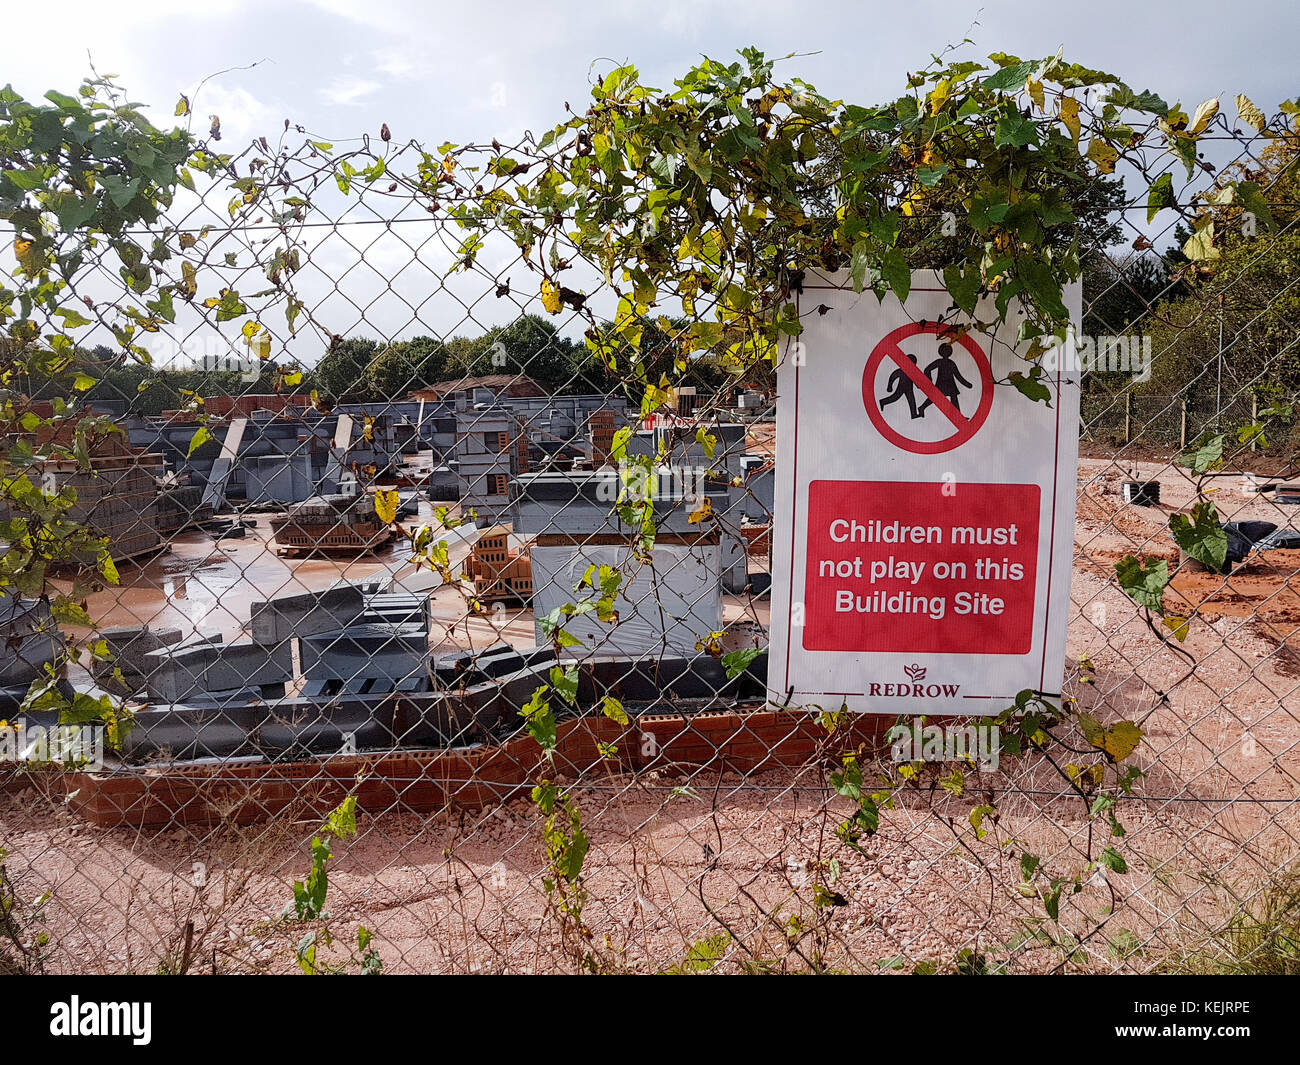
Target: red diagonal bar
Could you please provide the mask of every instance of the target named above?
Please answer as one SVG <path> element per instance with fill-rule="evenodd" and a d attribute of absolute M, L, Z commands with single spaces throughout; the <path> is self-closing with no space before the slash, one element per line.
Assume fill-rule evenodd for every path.
<path fill-rule="evenodd" d="M 943 395 L 917 365 L 913 363 L 897 345 L 891 342 L 887 345 L 885 352 L 924 393 L 936 408 L 940 410 L 959 431 L 966 428 L 969 420 Z"/>

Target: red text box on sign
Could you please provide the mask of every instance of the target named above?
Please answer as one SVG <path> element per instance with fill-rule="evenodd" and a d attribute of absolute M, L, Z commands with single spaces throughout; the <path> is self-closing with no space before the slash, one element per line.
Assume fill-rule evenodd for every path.
<path fill-rule="evenodd" d="M 953 484 L 945 496 L 943 482 L 820 481 L 809 484 L 804 644 L 806 650 L 975 654 L 1026 654 L 1032 647 L 1040 498 L 1038 485 L 1006 484 Z M 1017 581 L 1006 576 L 1017 565 L 1022 575 Z M 902 543 L 889 538 L 907 529 Z"/>

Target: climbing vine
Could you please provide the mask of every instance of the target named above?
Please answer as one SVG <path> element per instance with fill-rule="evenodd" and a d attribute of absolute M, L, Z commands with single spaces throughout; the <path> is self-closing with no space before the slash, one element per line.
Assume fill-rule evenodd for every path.
<path fill-rule="evenodd" d="M 731 63 L 706 58 L 665 89 L 645 85 L 634 66 L 616 66 L 594 80 L 589 105 L 515 145 L 394 143 L 389 129 L 344 153 L 294 127 L 238 156 L 218 152 L 219 120 L 202 139 L 186 129 L 156 130 L 110 78 L 90 78 L 74 97 L 52 91 L 40 105 L 0 90 L 0 217 L 13 229 L 13 281 L 0 287 L 0 417 L 14 434 L 0 458 L 1 525 L 0 591 L 50 597 L 55 620 L 92 629 L 86 595 L 119 579 L 106 543 L 66 519 L 76 493 L 49 490 L 28 475 L 37 463 L 58 457 L 90 470 L 95 440 L 116 430 L 107 419 L 86 418 L 82 400 L 103 372 L 78 345 L 78 332 L 98 326 L 116 341 L 115 360 L 152 364 L 146 337 L 174 324 L 181 305 L 213 326 L 229 325 L 282 388 L 300 385 L 303 370 L 284 352 L 299 334 L 313 333 L 325 355 L 343 339 L 296 287 L 309 251 L 303 228 L 326 197 L 373 196 L 399 209 L 413 203 L 458 237 L 451 273 L 482 271 L 505 297 L 522 276 L 540 311 L 580 330 L 590 357 L 612 375 L 643 417 L 671 407 L 675 389 L 704 361 L 743 383 L 766 380 L 802 331 L 798 298 L 810 273 L 846 271 L 856 291 L 906 300 L 914 269 L 934 269 L 952 302 L 945 315 L 955 329 L 993 331 L 1020 309 L 1017 336 L 1026 364 L 1006 382 L 1034 401 L 1049 402 L 1041 358 L 1072 326 L 1063 291 L 1082 274 L 1080 228 L 1104 224 L 1106 186 L 1122 177 L 1152 213 L 1172 208 L 1189 226 L 1183 252 L 1195 272 L 1219 257 L 1226 223 L 1243 210 L 1274 226 L 1257 174 L 1219 174 L 1203 206 L 1177 202 L 1168 160 L 1188 177 L 1213 174 L 1199 144 L 1228 123 L 1215 99 L 1188 112 L 1113 76 L 1054 56 L 1029 60 L 999 53 L 980 63 L 941 56 L 905 79 L 895 100 L 867 105 L 828 98 L 752 48 Z M 998 801 L 955 763 L 880 763 L 862 749 L 842 754 L 826 781 L 849 811 L 835 831 L 843 846 L 861 851 L 887 811 L 931 795 L 968 804 L 963 822 L 936 808 L 967 854 L 982 845 L 1017 854 L 1017 892 L 1043 905 L 1031 937 L 1072 963 L 1091 938 L 1111 934 L 1104 914 L 1073 930 L 1062 923 L 1061 901 L 1126 874 L 1119 805 L 1142 777 L 1132 760 L 1143 734 L 1135 721 L 1102 723 L 1073 704 L 1025 692 L 992 721 L 1005 756 L 1035 755 L 1059 777 L 1089 826 L 1080 860 L 1047 858 L 1000 834 Z M 575 796 L 551 774 L 557 726 L 548 695 L 575 704 L 577 671 L 558 665 L 521 714 L 542 752 L 532 797 L 543 820 L 544 890 L 567 950 L 584 969 L 604 967 L 583 917 L 588 840 Z M 1170 521 L 1174 539 L 1191 558 L 1220 567 L 1226 543 L 1202 477 L 1222 459 L 1222 436 L 1201 442 L 1184 460 L 1198 480 L 1198 506 Z M 634 535 L 634 563 L 647 563 L 657 535 L 654 501 L 636 487 L 666 455 L 629 456 L 626 430 L 613 439 L 622 482 L 613 510 Z M 1165 612 L 1168 564 L 1129 555 L 1117 565 L 1117 582 L 1168 640 L 1183 641 L 1190 619 Z M 564 625 L 580 613 L 617 626 L 620 571 L 593 566 L 574 590 L 576 600 L 540 622 L 559 650 L 576 642 Z M 332 840 L 355 832 L 354 814 L 341 807 L 313 843 L 313 873 L 295 888 L 294 914 L 303 922 L 321 917 Z M 441 510 L 434 525 L 405 530 L 415 555 L 449 586 L 464 590 L 441 531 L 463 521 Z M 228 223 L 174 229 L 164 215 L 181 197 L 198 194 L 196 174 L 225 191 Z M 60 705 L 66 720 L 120 721 L 109 702 L 61 694 L 56 671 L 29 692 L 28 705 Z M 1238 96 L 1237 121 L 1264 135 L 1294 136 L 1294 108 L 1273 120 Z M 518 272 L 506 280 L 484 267 L 487 247 L 504 238 L 519 252 Z M 722 658 L 729 678 L 749 665 L 757 651 L 723 653 L 715 633 L 700 646 Z M 224 236 L 256 221 L 271 232 L 262 244 L 233 251 Z M 831 860 L 817 865 L 820 910 L 840 904 Z M 35 376 L 60 395 L 45 414 L 23 389 Z M 86 279 L 108 263 L 121 285 L 106 299 Z M 396 493 L 377 491 L 373 505 L 382 521 L 397 525 Z M 200 420 L 190 451 L 209 439 L 199 395 L 187 401 Z M 297 960 L 317 972 L 316 938 L 302 940 Z M 228 277 L 255 266 L 257 290 L 241 292 Z M 705 501 L 689 518 L 702 531 L 717 521 Z M 76 571 L 69 589 L 50 584 L 56 566 Z M 712 462 L 716 439 L 703 427 L 694 438 Z M 841 726 L 834 707 L 821 709 L 828 734 Z M 984 958 L 971 953 L 957 965 L 986 972 Z M 91 637 L 85 653 L 106 658 L 108 648 Z M 358 951 L 370 958 L 369 932 L 359 929 Z M 688 962 L 711 965 L 713 946 Z"/>

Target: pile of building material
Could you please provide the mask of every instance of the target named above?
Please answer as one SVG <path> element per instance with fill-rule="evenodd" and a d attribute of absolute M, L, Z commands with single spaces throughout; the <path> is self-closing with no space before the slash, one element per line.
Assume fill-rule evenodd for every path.
<path fill-rule="evenodd" d="M 402 622 L 368 622 L 300 638 L 303 672 L 307 682 L 302 694 L 307 697 L 342 695 L 382 694 L 429 690 L 429 665 L 428 631 L 423 622 Z"/>
<path fill-rule="evenodd" d="M 588 420 L 588 425 L 592 451 L 591 462 L 593 468 L 599 468 L 607 463 L 613 447 L 613 442 L 617 427 L 616 413 L 611 409 L 601 409 L 591 413 Z"/>
<path fill-rule="evenodd" d="M 166 646 L 145 654 L 144 676 L 149 699 L 154 703 L 199 705 L 209 703 L 225 706 L 254 699 L 284 697 L 286 684 L 293 678 L 294 672 L 290 644 L 286 642 L 270 645 L 241 640 L 226 645 L 218 634 Z"/>
<path fill-rule="evenodd" d="M 0 717 L 4 717 L 15 704 L 21 700 L 34 680 L 47 678 L 49 667 L 56 665 L 62 638 L 52 617 L 47 599 L 20 598 L 9 589 L 0 589 L 0 689 L 4 689 L 0 702 Z"/>
<path fill-rule="evenodd" d="M 167 412 L 161 417 L 127 418 L 125 424 L 133 445 L 163 454 L 175 476 L 203 488 L 206 501 L 219 511 L 229 501 L 257 505 L 281 505 L 305 500 L 317 491 L 336 492 L 343 471 L 372 470 L 379 477 L 393 468 L 400 453 L 416 441 L 416 427 L 404 418 L 386 413 L 369 416 L 360 405 L 341 405 L 329 413 L 296 402 L 306 397 L 248 396 L 225 402 L 216 396 L 205 403 L 209 439 L 191 452 L 190 445 L 202 423 L 190 412 Z M 403 406 L 413 414 L 419 407 L 414 403 Z"/>
<path fill-rule="evenodd" d="M 165 536 L 211 520 L 213 516 L 213 507 L 203 501 L 203 487 L 196 485 L 178 484 L 168 480 L 160 484 L 156 502 L 156 520 L 159 533 Z"/>
<path fill-rule="evenodd" d="M 363 586 L 344 581 L 320 591 L 286 592 L 264 601 L 253 602 L 251 608 L 249 629 L 253 640 L 261 644 L 272 645 L 295 638 L 345 627 L 357 621 L 366 612 L 366 591 Z"/>
<path fill-rule="evenodd" d="M 611 566 L 623 576 L 614 603 L 618 623 L 602 621 L 595 609 L 573 616 L 565 623 L 565 631 L 580 644 L 565 653 L 633 655 L 668 651 L 687 652 L 722 627 L 722 551 L 720 530 L 690 522 L 705 500 L 688 501 L 681 486 L 668 477 L 655 489 L 654 516 L 657 531 L 648 562 L 638 557 L 639 526 L 625 525 L 611 501 L 610 471 L 587 472 L 530 474 L 517 480 L 512 507 L 515 531 L 532 536 L 533 607 L 539 645 L 549 641 L 542 622 L 565 605 L 600 595 L 595 589 L 579 587 L 590 567 Z M 725 488 L 718 509 L 725 507 Z"/>
<path fill-rule="evenodd" d="M 51 458 L 32 464 L 26 472 L 30 479 L 49 494 L 71 489 L 76 493 L 76 501 L 67 511 L 67 520 L 85 528 L 90 535 L 107 538 L 109 552 L 115 562 L 138 558 L 159 550 L 164 544 L 158 528 L 156 503 L 159 479 L 164 475 L 164 461 L 162 455 L 141 453 L 127 446 L 119 436 L 107 434 L 92 439 L 89 444 L 89 470 L 73 459 Z M 73 433 L 71 422 L 53 435 L 62 444 Z M 93 556 L 88 553 L 79 562 L 93 563 Z"/>
<path fill-rule="evenodd" d="M 438 690 L 417 695 L 338 696 L 325 703 L 297 700 L 225 710 L 179 710 L 155 721 L 150 710 L 128 737 L 128 760 L 146 765 L 115 765 L 111 772 L 62 775 L 71 809 L 101 825 L 258 821 L 292 805 L 324 814 L 348 794 L 376 815 L 395 810 L 475 809 L 529 793 L 541 751 L 522 725 L 519 712 L 551 668 L 552 658 L 542 649 L 518 652 L 502 644 L 464 662 L 437 660 Z M 599 766 L 618 772 L 655 772 L 674 775 L 707 766 L 737 772 L 803 766 L 820 751 L 834 755 L 878 740 L 886 722 L 845 723 L 829 742 L 815 715 L 763 710 L 764 687 L 761 657 L 733 679 L 707 654 L 676 658 L 609 658 L 583 664 L 573 710 L 556 704 L 558 716 L 553 762 L 557 772 L 574 777 Z M 607 695 L 622 699 L 629 720 L 617 723 L 600 711 Z"/>
<path fill-rule="evenodd" d="M 338 493 L 314 496 L 289 508 L 284 516 L 271 519 L 270 526 L 281 555 L 300 557 L 316 553 L 335 555 L 360 556 L 374 551 L 388 542 L 393 534 L 390 527 L 379 519 L 374 509 L 373 497 L 362 493 Z"/>
<path fill-rule="evenodd" d="M 529 454 L 527 437 L 522 420 L 507 407 L 491 406 L 458 410 L 456 444 L 458 488 L 462 512 L 473 512 L 480 527 L 491 524 L 505 512 L 509 503 L 510 485 L 514 479 L 528 471 Z"/>
<path fill-rule="evenodd" d="M 117 694 L 132 695 L 144 692 L 147 688 L 150 671 L 156 667 L 157 659 L 149 657 L 152 653 L 181 642 L 182 632 L 176 628 L 153 629 L 146 625 L 141 627 L 115 627 L 100 630 L 96 635 L 106 643 L 111 658 L 92 661 L 91 671 L 96 683 L 105 690 Z"/>
<path fill-rule="evenodd" d="M 468 571 L 473 581 L 476 598 L 483 602 L 512 601 L 526 604 L 531 601 L 533 588 L 531 559 L 527 549 L 517 550 L 510 546 L 511 525 L 495 525 L 482 531 L 469 557 Z"/>

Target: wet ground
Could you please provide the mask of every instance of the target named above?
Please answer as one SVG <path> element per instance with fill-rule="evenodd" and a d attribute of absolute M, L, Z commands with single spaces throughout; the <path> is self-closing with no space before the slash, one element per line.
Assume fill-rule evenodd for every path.
<path fill-rule="evenodd" d="M 339 581 L 375 578 L 411 593 L 431 593 L 434 623 L 430 641 L 435 649 L 480 649 L 502 640 L 521 648 L 536 643 L 532 611 L 513 603 L 492 605 L 480 616 L 473 616 L 462 593 L 443 585 L 437 573 L 413 564 L 409 544 L 399 536 L 373 554 L 354 560 L 343 558 L 288 558 L 277 555 L 269 524 L 274 513 L 246 514 L 243 519 L 254 523 L 243 538 L 216 540 L 210 533 L 194 529 L 174 536 L 170 549 L 138 564 L 120 565 L 121 584 L 91 596 L 86 607 L 100 629 L 115 627 L 179 628 L 183 636 L 220 634 L 228 642 L 244 634 L 253 603 L 278 595 L 323 590 Z M 724 617 L 729 623 L 745 617 L 765 626 L 768 619 L 767 599 L 751 604 L 746 596 L 724 596 Z M 446 534 L 452 566 L 461 566 L 470 549 L 465 537 L 454 530 Z M 420 503 L 420 515 L 411 524 L 433 521 L 434 504 Z"/>
<path fill-rule="evenodd" d="M 253 525 L 242 538 L 216 540 L 211 533 L 193 529 L 174 536 L 169 549 L 139 564 L 128 563 L 120 566 L 121 586 L 111 587 L 90 597 L 87 610 L 100 628 L 122 626 L 176 627 L 185 638 L 195 633 L 221 633 L 227 640 L 237 636 L 249 620 L 252 603 L 277 595 L 324 589 L 342 579 L 385 578 L 411 570 L 409 545 L 398 538 L 364 558 L 353 560 L 321 557 L 302 559 L 281 558 L 276 552 L 269 525 L 272 513 L 244 515 Z M 432 516 L 430 508 L 421 519 Z"/>

